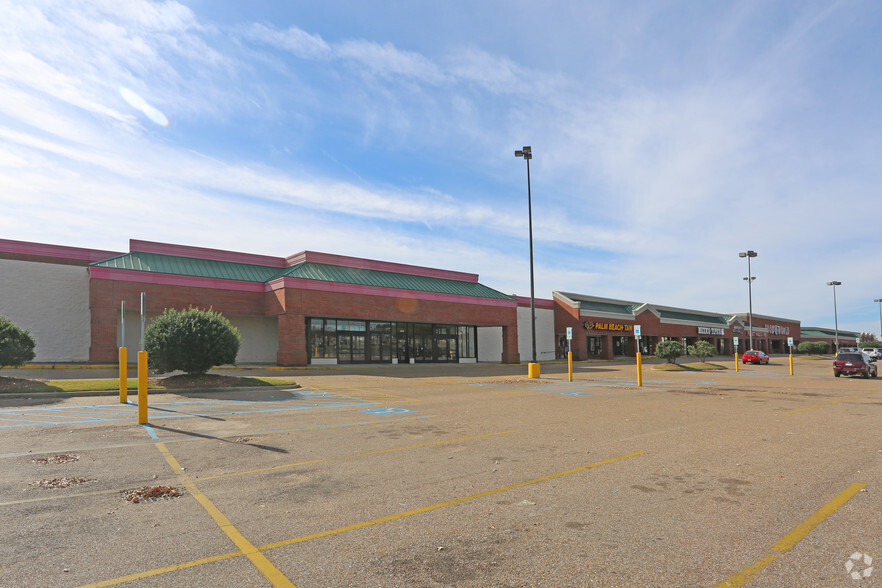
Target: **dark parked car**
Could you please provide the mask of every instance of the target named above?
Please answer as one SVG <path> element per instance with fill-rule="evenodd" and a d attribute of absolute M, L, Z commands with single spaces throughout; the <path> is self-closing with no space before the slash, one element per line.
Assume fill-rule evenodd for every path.
<path fill-rule="evenodd" d="M 761 351 L 757 350 L 749 350 L 744 352 L 741 358 L 742 362 L 745 364 L 749 362 L 755 364 L 768 364 L 770 359 L 768 355 Z"/>
<path fill-rule="evenodd" d="M 872 377 L 877 377 L 877 367 L 875 362 L 868 357 L 865 353 L 855 352 L 850 353 L 839 353 L 834 360 L 833 365 L 834 376 L 839 378 L 842 374 L 851 375 L 860 375 L 865 378 Z"/>

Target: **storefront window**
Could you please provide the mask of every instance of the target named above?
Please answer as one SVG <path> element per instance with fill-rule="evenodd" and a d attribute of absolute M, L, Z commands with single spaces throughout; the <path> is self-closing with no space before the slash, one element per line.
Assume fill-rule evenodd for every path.
<path fill-rule="evenodd" d="M 458 326 L 459 350 L 459 357 L 464 358 L 476 358 L 476 343 L 475 338 L 476 328 L 472 326 Z"/>
<path fill-rule="evenodd" d="M 477 358 L 477 327 L 469 325 L 438 325 L 427 323 L 411 323 L 384 321 L 365 321 L 341 319 L 308 318 L 307 323 L 307 346 L 310 360 L 327 359 L 336 359 L 338 363 L 389 362 L 396 357 L 400 363 L 407 363 L 413 360 L 420 362 L 444 362 L 457 361 L 461 357 Z"/>

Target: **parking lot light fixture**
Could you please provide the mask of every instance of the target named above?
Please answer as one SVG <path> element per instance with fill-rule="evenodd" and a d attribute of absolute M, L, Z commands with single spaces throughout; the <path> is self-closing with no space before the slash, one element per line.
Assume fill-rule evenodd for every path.
<path fill-rule="evenodd" d="M 739 252 L 739 257 L 744 258 L 746 257 L 748 261 L 748 277 L 743 278 L 748 282 L 749 294 L 749 341 L 750 349 L 754 349 L 753 344 L 752 317 L 752 281 L 756 278 L 751 275 L 750 259 L 758 256 L 757 253 L 751 250 L 747 250 L 746 252 Z"/>
<path fill-rule="evenodd" d="M 882 298 L 878 299 L 874 299 L 874 303 L 875 302 L 879 303 L 880 313 L 880 341 L 882 341 Z"/>
<path fill-rule="evenodd" d="M 533 245 L 532 219 L 531 202 L 530 171 L 530 161 L 532 158 L 531 146 L 523 146 L 521 150 L 515 150 L 515 156 L 526 160 L 527 170 L 528 198 L 529 247 L 530 263 L 530 288 L 531 310 L 532 357 L 532 364 L 537 363 L 536 342 L 536 330 L 534 280 Z"/>
<path fill-rule="evenodd" d="M 838 353 L 839 346 L 838 341 L 838 315 L 837 311 L 836 290 L 836 286 L 841 285 L 841 281 L 831 281 L 826 283 L 829 286 L 833 286 L 834 308 L 835 337 L 834 342 L 835 340 L 835 352 Z"/>

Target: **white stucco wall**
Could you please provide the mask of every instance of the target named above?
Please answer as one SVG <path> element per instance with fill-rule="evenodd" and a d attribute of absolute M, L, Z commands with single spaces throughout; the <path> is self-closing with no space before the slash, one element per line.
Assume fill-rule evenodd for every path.
<path fill-rule="evenodd" d="M 0 259 L 0 314 L 22 329 L 29 330 L 36 343 L 34 362 L 88 362 L 90 341 L 89 282 L 88 271 L 85 267 Z"/>
<path fill-rule="evenodd" d="M 536 320 L 536 349 L 538 361 L 556 360 L 556 348 L 554 332 L 554 311 L 550 309 L 535 308 Z M 521 362 L 530 362 L 532 358 L 532 335 L 530 326 L 531 318 L 531 307 L 518 306 L 518 346 Z"/>
<path fill-rule="evenodd" d="M 262 363 L 275 364 L 277 360 L 278 342 L 278 317 L 225 316 L 239 331 L 242 338 L 236 364 Z M 140 341 L 141 331 L 139 310 L 130 310 L 126 308 L 126 314 L 125 333 L 126 345 L 129 350 L 129 359 L 133 357 L 133 353 L 140 349 Z M 159 313 L 147 313 L 145 324 L 147 327 Z M 118 321 L 118 338 L 121 331 L 121 325 Z"/>
<path fill-rule="evenodd" d="M 502 356 L 502 327 L 477 327 L 478 362 L 501 362 Z"/>

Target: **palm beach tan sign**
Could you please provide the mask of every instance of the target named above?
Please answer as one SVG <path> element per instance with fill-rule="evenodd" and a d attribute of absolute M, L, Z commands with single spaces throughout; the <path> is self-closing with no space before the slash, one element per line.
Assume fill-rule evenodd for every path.
<path fill-rule="evenodd" d="M 633 327 L 632 325 L 616 323 L 608 323 L 587 321 L 583 323 L 585 330 L 596 330 L 619 331 L 633 331 Z"/>

